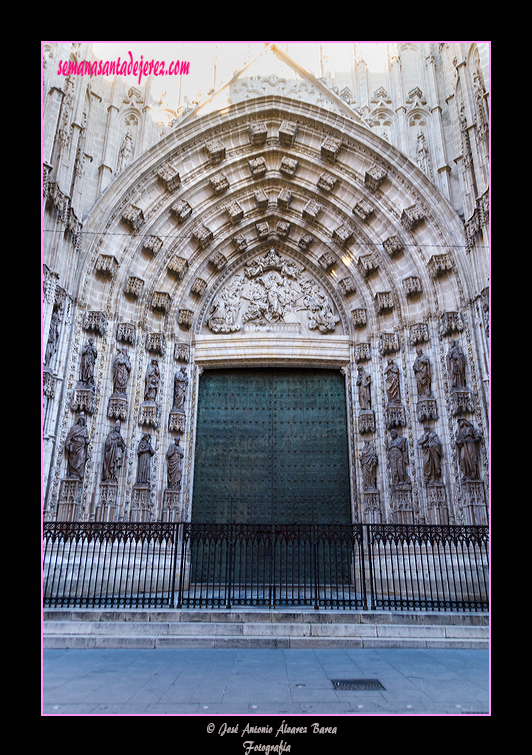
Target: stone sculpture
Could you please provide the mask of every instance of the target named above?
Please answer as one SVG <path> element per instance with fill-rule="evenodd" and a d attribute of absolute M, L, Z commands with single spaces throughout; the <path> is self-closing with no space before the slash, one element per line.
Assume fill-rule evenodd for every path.
<path fill-rule="evenodd" d="M 142 436 L 138 446 L 137 453 L 138 460 L 136 484 L 143 485 L 149 485 L 151 477 L 151 458 L 155 453 L 155 452 L 151 445 L 151 436 L 147 433 Z"/>
<path fill-rule="evenodd" d="M 364 490 L 376 490 L 377 486 L 377 475 L 378 459 L 374 444 L 372 440 L 366 440 L 362 451 L 360 457 L 363 475 L 363 486 Z"/>
<path fill-rule="evenodd" d="M 186 391 L 188 384 L 188 380 L 185 367 L 181 367 L 181 369 L 177 371 L 174 380 L 174 394 L 172 410 L 183 413 L 186 395 Z"/>
<path fill-rule="evenodd" d="M 45 355 L 44 366 L 47 367 L 49 366 L 53 356 L 56 352 L 59 338 L 59 316 L 57 311 L 53 311 L 51 319 L 50 326 Z"/>
<path fill-rule="evenodd" d="M 84 412 L 80 412 L 77 420 L 68 433 L 65 443 L 65 451 L 67 455 L 67 477 L 83 480 L 85 465 L 89 457 L 88 453 L 89 437 Z"/>
<path fill-rule="evenodd" d="M 120 421 L 117 421 L 114 427 L 109 434 L 105 442 L 103 463 L 102 478 L 102 482 L 117 482 L 118 473 L 122 466 L 123 461 L 126 449 L 126 444 L 120 432 Z"/>
<path fill-rule="evenodd" d="M 422 449 L 423 461 L 423 470 L 424 480 L 426 484 L 432 484 L 441 482 L 442 462 L 442 445 L 440 440 L 436 433 L 428 425 L 424 425 L 424 435 L 418 441 L 418 446 Z"/>
<path fill-rule="evenodd" d="M 422 349 L 418 348 L 416 351 L 417 355 L 413 365 L 413 370 L 415 375 L 419 397 L 432 397 L 431 386 L 432 380 L 430 359 L 425 355 L 424 356 Z"/>
<path fill-rule="evenodd" d="M 90 337 L 82 350 L 80 368 L 80 382 L 85 386 L 94 386 L 94 369 L 97 356 L 97 351 L 94 345 L 94 338 Z"/>
<path fill-rule="evenodd" d="M 180 446 L 179 438 L 176 438 L 170 446 L 166 454 L 167 464 L 167 481 L 169 490 L 180 490 L 181 486 L 181 480 L 182 476 L 181 465 L 184 454 Z"/>
<path fill-rule="evenodd" d="M 360 408 L 363 410 L 367 410 L 371 409 L 371 376 L 366 372 L 362 366 L 358 366 L 358 375 L 356 380 L 356 384 L 359 389 L 358 395 Z"/>
<path fill-rule="evenodd" d="M 387 394 L 388 406 L 401 406 L 400 380 L 399 379 L 399 369 L 394 360 L 388 358 L 388 363 L 384 370 L 386 394 Z"/>
<path fill-rule="evenodd" d="M 155 402 L 158 390 L 160 378 L 160 373 L 157 359 L 152 359 L 150 364 L 147 369 L 145 379 L 145 387 L 144 400 L 147 402 Z"/>
<path fill-rule="evenodd" d="M 446 357 L 449 380 L 451 390 L 459 390 L 466 387 L 466 358 L 457 340 L 451 339 L 449 350 Z"/>
<path fill-rule="evenodd" d="M 480 480 L 480 444 L 482 439 L 482 435 L 469 421 L 461 417 L 458 421 L 459 428 L 456 434 L 456 443 L 458 450 L 460 467 L 463 481 Z"/>
<path fill-rule="evenodd" d="M 396 430 L 392 429 L 390 434 L 391 438 L 388 445 L 388 451 L 391 470 L 392 484 L 397 485 L 409 484 L 410 480 L 407 467 L 409 462 L 408 457 L 408 444 L 406 438 L 399 436 Z"/>
<path fill-rule="evenodd" d="M 115 395 L 125 396 L 128 381 L 131 370 L 131 364 L 126 347 L 123 347 L 116 356 L 113 362 L 112 372 L 113 374 L 113 390 Z"/>

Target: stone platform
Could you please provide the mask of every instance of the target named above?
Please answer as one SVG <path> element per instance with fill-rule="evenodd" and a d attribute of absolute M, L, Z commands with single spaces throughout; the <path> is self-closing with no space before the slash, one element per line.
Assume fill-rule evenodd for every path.
<path fill-rule="evenodd" d="M 217 610 L 169 609 L 75 609 L 56 608 L 43 610 L 43 645 L 44 649 L 65 648 L 289 648 L 452 648 L 487 649 L 489 645 L 489 615 L 484 613 L 339 611 L 245 609 Z"/>

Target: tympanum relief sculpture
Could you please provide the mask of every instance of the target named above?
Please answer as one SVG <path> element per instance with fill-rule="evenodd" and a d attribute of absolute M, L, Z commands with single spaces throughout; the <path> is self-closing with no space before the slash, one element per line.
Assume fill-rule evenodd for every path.
<path fill-rule="evenodd" d="M 303 274 L 304 268 L 279 254 L 276 250 L 271 249 L 267 254 L 247 263 L 243 273 L 234 275 L 214 300 L 207 319 L 208 328 L 215 333 L 227 333 L 245 330 L 269 329 L 299 331 L 300 326 L 311 331 L 316 330 L 325 333 L 333 331 L 339 319 L 328 296 L 314 280 Z"/>

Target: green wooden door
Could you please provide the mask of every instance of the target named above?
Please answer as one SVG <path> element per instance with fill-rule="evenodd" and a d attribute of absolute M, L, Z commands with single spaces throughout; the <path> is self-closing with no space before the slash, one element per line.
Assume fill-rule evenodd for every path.
<path fill-rule="evenodd" d="M 315 369 L 206 369 L 200 380 L 192 512 L 192 521 L 212 523 L 335 523 L 346 524 L 351 523 L 349 470 L 344 376 L 339 371 Z"/>

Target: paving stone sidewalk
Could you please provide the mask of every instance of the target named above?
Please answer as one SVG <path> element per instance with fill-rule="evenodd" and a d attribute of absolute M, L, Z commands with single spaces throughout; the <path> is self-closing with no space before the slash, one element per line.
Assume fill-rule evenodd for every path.
<path fill-rule="evenodd" d="M 312 650 L 282 649 L 86 649 L 43 650 L 42 687 L 42 715 L 185 715 L 196 717 L 205 732 L 209 717 L 213 718 L 217 733 L 224 716 L 242 716 L 253 721 L 255 716 L 322 716 L 385 715 L 435 715 L 490 714 L 489 651 L 468 649 L 319 649 Z M 352 690 L 335 688 L 332 680 L 360 680 L 377 679 L 381 687 L 375 690 Z M 348 725 L 347 719 L 342 719 L 342 725 Z"/>

